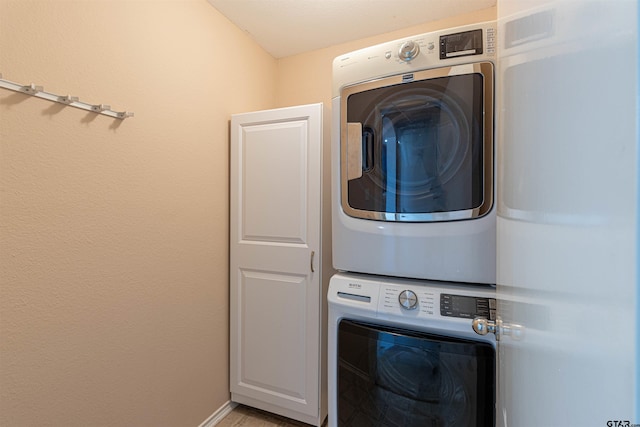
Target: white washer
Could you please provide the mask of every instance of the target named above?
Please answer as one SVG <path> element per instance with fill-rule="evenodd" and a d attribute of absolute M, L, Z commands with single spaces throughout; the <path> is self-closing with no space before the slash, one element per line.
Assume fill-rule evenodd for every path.
<path fill-rule="evenodd" d="M 333 64 L 332 139 L 332 180 L 333 265 L 337 270 L 389 276 L 495 285 L 495 225 L 494 76 L 496 27 L 493 21 L 419 35 L 374 46 L 336 57 Z"/>
<path fill-rule="evenodd" d="M 493 426 L 495 422 L 496 352 L 494 334 L 480 336 L 472 330 L 472 319 L 478 317 L 495 318 L 495 288 L 404 279 L 379 278 L 356 274 L 336 274 L 331 279 L 328 294 L 328 355 L 329 427 L 400 425 L 456 425 Z"/>

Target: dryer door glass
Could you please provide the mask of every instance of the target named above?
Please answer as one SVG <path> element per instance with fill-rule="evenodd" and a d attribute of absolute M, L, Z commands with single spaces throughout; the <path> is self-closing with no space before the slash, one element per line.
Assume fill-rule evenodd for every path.
<path fill-rule="evenodd" d="M 346 109 L 341 156 L 347 167 L 347 173 L 343 173 L 343 207 L 350 216 L 397 221 L 435 221 L 472 218 L 483 215 L 491 207 L 492 199 L 491 188 L 485 180 L 491 180 L 492 162 L 492 135 L 486 140 L 486 120 L 493 116 L 485 117 L 485 109 L 492 109 L 486 102 L 486 76 L 479 72 L 455 75 L 444 75 L 383 86 L 363 85 L 362 90 L 356 87 L 346 92 Z"/>
<path fill-rule="evenodd" d="M 465 426 L 488 427 L 494 425 L 495 385 L 495 349 L 489 343 L 458 339 L 345 320 L 338 325 L 337 414 L 340 426 Z"/>

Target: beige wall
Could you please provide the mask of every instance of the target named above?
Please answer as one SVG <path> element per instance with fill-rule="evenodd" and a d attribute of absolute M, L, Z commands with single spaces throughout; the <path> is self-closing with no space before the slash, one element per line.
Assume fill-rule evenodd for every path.
<path fill-rule="evenodd" d="M 135 117 L 120 121 L 0 89 L 0 426 L 112 426 L 195 427 L 228 400 L 228 121 L 232 113 L 321 101 L 330 107 L 332 59 L 337 55 L 379 42 L 461 24 L 494 19 L 495 8 L 275 61 L 203 0 L 0 0 L 0 72 L 10 81 L 41 84 L 48 91 L 135 112 Z M 329 136 L 329 108 L 325 116 L 325 142 Z"/>
<path fill-rule="evenodd" d="M 4 427 L 197 426 L 228 400 L 228 121 L 232 113 L 274 107 L 276 62 L 203 0 L 70 0 L 0 0 L 0 71 L 5 79 L 26 84 L 33 82 L 56 94 L 78 96 L 86 102 L 110 104 L 114 109 L 134 111 L 135 117 L 121 121 L 0 89 L 0 425 Z"/>

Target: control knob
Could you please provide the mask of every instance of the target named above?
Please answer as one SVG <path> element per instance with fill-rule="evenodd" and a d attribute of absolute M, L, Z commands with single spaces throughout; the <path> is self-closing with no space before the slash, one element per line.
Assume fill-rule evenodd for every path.
<path fill-rule="evenodd" d="M 410 290 L 403 290 L 399 295 L 398 299 L 401 307 L 407 310 L 412 310 L 418 308 L 418 299 L 416 293 Z"/>
<path fill-rule="evenodd" d="M 410 40 L 405 42 L 400 46 L 399 53 L 399 58 L 404 61 L 408 62 L 415 58 L 419 53 L 420 49 L 418 44 L 414 41 Z"/>

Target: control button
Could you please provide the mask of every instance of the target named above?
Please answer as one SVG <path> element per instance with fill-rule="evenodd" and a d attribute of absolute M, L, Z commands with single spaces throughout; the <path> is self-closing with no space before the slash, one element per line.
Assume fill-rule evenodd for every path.
<path fill-rule="evenodd" d="M 433 42 L 429 42 L 427 47 L 430 51 L 434 49 L 435 47 Z"/>
<path fill-rule="evenodd" d="M 385 52 L 385 55 L 384 55 L 386 59 L 390 59 L 392 55 L 391 51 L 389 51 Z"/>
<path fill-rule="evenodd" d="M 419 51 L 419 46 L 415 41 L 410 40 L 402 44 L 399 50 L 399 58 L 404 61 L 409 61 L 413 59 L 418 55 Z"/>
<path fill-rule="evenodd" d="M 412 310 L 418 308 L 418 300 L 417 296 L 414 291 L 408 290 L 403 290 L 399 295 L 398 300 L 402 308 L 408 310 Z"/>

